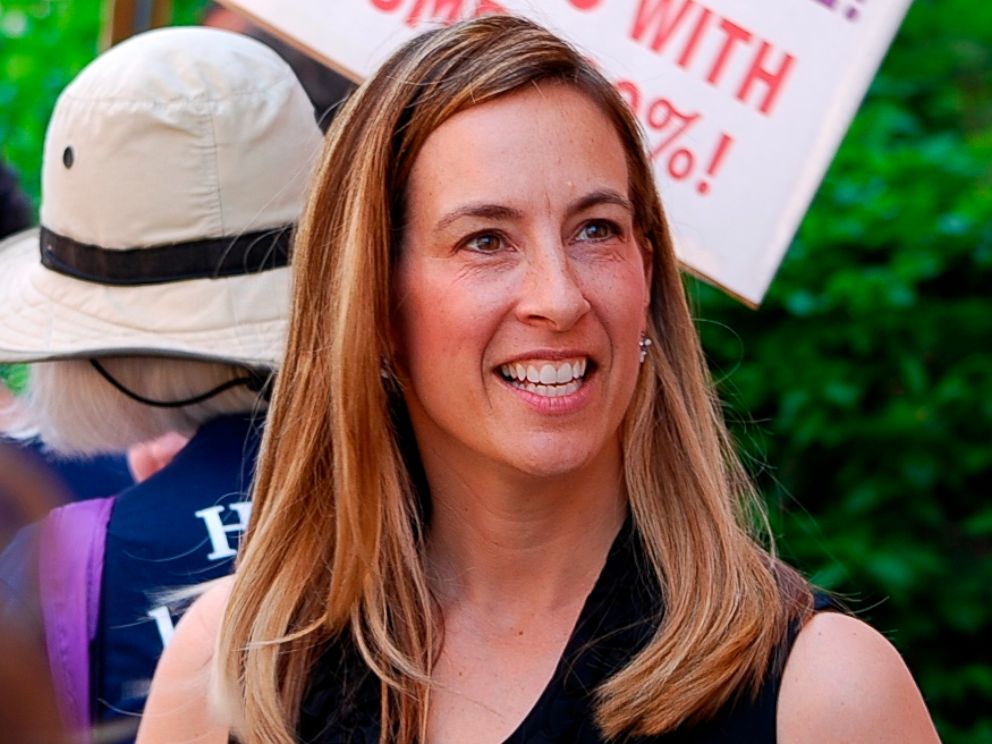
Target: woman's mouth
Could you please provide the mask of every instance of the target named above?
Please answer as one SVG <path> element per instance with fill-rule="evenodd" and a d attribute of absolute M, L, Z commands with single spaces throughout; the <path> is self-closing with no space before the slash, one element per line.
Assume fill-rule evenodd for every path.
<path fill-rule="evenodd" d="M 522 360 L 501 365 L 499 371 L 502 377 L 512 386 L 540 396 L 552 398 L 569 395 L 579 390 L 585 380 L 587 371 L 591 371 L 588 359 L 583 356 L 568 360 Z"/>

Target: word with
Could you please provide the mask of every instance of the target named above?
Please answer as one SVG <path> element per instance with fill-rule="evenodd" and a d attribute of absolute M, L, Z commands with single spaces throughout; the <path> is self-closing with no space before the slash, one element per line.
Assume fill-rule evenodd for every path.
<path fill-rule="evenodd" d="M 667 98 L 658 98 L 645 102 L 637 85 L 627 80 L 615 82 L 615 87 L 623 95 L 631 109 L 645 124 L 649 134 L 657 135 L 658 139 L 651 146 L 650 154 L 653 160 L 663 162 L 669 175 L 676 181 L 684 181 L 691 178 L 696 172 L 697 155 L 688 147 L 682 144 L 685 136 L 703 117 L 700 113 L 683 113 Z M 715 146 L 707 161 L 705 176 L 696 181 L 696 190 L 701 195 L 707 195 L 711 188 L 709 179 L 715 179 L 725 160 L 734 140 L 729 134 L 721 133 Z"/>
<path fill-rule="evenodd" d="M 859 18 L 860 11 L 859 6 L 863 6 L 868 0 L 854 0 L 854 2 L 845 2 L 845 0 L 812 0 L 815 2 L 832 10 L 840 11 L 843 10 L 846 19 L 853 22 Z"/>
<path fill-rule="evenodd" d="M 488 14 L 506 14 L 506 8 L 491 0 L 413 0 L 405 21 L 408 26 L 415 27 L 426 21 L 438 22 L 447 25 L 463 18 L 477 17 Z M 373 7 L 386 13 L 398 11 L 409 0 L 370 0 Z"/>
<path fill-rule="evenodd" d="M 771 42 L 760 38 L 753 32 L 693 0 L 639 0 L 630 33 L 631 40 L 648 46 L 652 52 L 661 55 L 671 48 L 677 65 L 687 71 L 696 68 L 701 59 L 705 81 L 716 88 L 730 78 L 734 83 L 734 96 L 746 105 L 756 89 L 764 87 L 764 94 L 758 98 L 757 108 L 763 115 L 770 115 L 778 98 L 786 85 L 796 60 L 792 54 L 776 51 Z M 707 59 L 699 57 L 700 49 L 712 45 L 717 44 L 715 53 Z M 745 49 L 751 53 L 741 67 L 740 49 Z"/>

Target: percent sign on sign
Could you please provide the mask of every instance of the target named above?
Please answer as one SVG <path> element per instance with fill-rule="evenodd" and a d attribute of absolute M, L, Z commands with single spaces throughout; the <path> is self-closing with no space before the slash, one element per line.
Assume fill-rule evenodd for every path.
<path fill-rule="evenodd" d="M 684 137 L 701 118 L 701 113 L 686 114 L 681 112 L 666 98 L 658 98 L 648 106 L 646 117 L 647 124 L 652 131 L 662 135 L 661 139 L 654 144 L 651 150 L 652 159 L 658 160 L 667 154 L 666 168 L 670 176 L 677 181 L 685 180 L 694 174 L 697 156 L 689 147 L 679 146 L 684 141 Z M 714 178 L 725 159 L 734 139 L 722 132 L 709 159 L 705 172 L 709 178 Z M 708 180 L 700 179 L 696 184 L 697 191 L 704 195 L 709 192 L 710 184 Z"/>
<path fill-rule="evenodd" d="M 668 98 L 660 97 L 649 102 L 644 110 L 640 109 L 640 92 L 634 84 L 627 81 L 620 81 L 615 84 L 619 92 L 624 96 L 631 108 L 645 123 L 651 140 L 650 155 L 653 160 L 662 162 L 671 178 L 680 182 L 690 178 L 695 174 L 698 157 L 695 151 L 685 144 L 686 136 L 702 118 L 702 113 L 683 113 Z M 715 178 L 726 159 L 734 140 L 730 135 L 721 132 L 706 162 L 705 175 L 696 182 L 696 191 L 703 196 L 709 193 L 711 180 Z"/>

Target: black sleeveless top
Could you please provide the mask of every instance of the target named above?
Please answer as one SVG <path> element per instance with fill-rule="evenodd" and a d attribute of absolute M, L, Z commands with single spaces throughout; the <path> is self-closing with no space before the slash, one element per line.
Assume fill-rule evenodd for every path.
<path fill-rule="evenodd" d="M 593 718 L 593 694 L 597 687 L 626 664 L 651 639 L 661 617 L 662 605 L 657 588 L 640 578 L 651 575 L 641 544 L 628 519 L 612 546 L 603 569 L 586 601 L 553 676 L 529 713 L 504 744 L 602 744 L 606 741 L 600 734 Z M 298 729 L 299 741 L 309 744 L 379 744 L 380 685 L 351 644 L 335 643 L 322 654 L 303 698 Z M 678 744 L 773 744 L 776 740 L 776 711 L 782 668 L 797 632 L 793 629 L 778 650 L 757 698 L 745 695 L 726 704 L 713 718 L 694 727 L 684 727 L 660 736 L 625 738 L 624 742 Z"/>

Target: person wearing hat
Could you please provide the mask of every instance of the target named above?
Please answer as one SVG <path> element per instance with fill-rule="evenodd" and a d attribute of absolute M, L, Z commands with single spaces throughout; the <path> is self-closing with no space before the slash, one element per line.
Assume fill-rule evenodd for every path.
<path fill-rule="evenodd" d="M 32 363 L 22 411 L 50 448 L 67 453 L 119 452 L 174 431 L 191 439 L 161 471 L 112 497 L 57 508 L 37 529 L 36 560 L 21 561 L 36 575 L 48 658 L 62 715 L 71 729 L 87 733 L 92 723 L 118 728 L 111 741 L 132 737 L 156 661 L 178 617 L 160 595 L 227 574 L 250 508 L 247 496 L 269 385 L 283 349 L 289 302 L 289 242 L 321 140 L 307 96 L 289 67 L 267 46 L 238 34 L 206 28 L 170 28 L 145 33 L 115 46 L 86 67 L 59 97 L 45 139 L 40 227 L 0 242 L 0 362 Z"/>
<path fill-rule="evenodd" d="M 125 458 L 119 455 L 80 459 L 52 458 L 36 439 L 13 440 L 0 435 L 0 549 L 7 544 L 10 530 L 23 523 L 24 519 L 44 514 L 53 503 L 103 496 L 133 484 Z M 28 228 L 32 223 L 32 209 L 30 200 L 20 187 L 14 170 L 0 159 L 0 240 Z M 0 432 L 17 426 L 8 411 L 15 408 L 14 395 L 21 372 L 19 368 L 0 364 Z"/>

